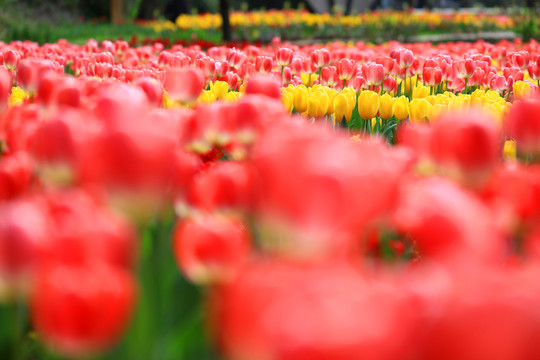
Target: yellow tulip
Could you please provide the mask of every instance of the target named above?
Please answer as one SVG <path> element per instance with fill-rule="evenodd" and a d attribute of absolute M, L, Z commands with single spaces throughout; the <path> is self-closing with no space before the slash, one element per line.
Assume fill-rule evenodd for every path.
<path fill-rule="evenodd" d="M 307 99 L 308 92 L 306 87 L 303 85 L 298 85 L 294 90 L 294 107 L 297 113 L 304 113 L 307 109 L 308 106 Z"/>
<path fill-rule="evenodd" d="M 348 96 L 342 93 L 336 95 L 333 102 L 334 113 L 336 121 L 341 122 L 345 116 L 346 121 L 349 122 L 352 116 L 352 114 L 355 104 L 355 100 L 353 100 Z"/>
<path fill-rule="evenodd" d="M 373 118 L 377 113 L 379 109 L 379 94 L 369 90 L 365 90 L 360 93 L 358 100 L 358 112 L 361 118 L 367 120 Z"/>
<path fill-rule="evenodd" d="M 380 97 L 380 108 L 379 112 L 381 117 L 386 120 L 391 118 L 392 117 L 394 112 L 393 109 L 395 98 L 389 95 L 389 94 L 385 94 Z"/>
<path fill-rule="evenodd" d="M 200 103 L 204 103 L 208 104 L 213 102 L 217 99 L 216 98 L 215 94 L 211 91 L 207 90 L 203 90 L 201 93 L 200 97 L 199 95 L 198 102 Z"/>
<path fill-rule="evenodd" d="M 412 122 L 416 122 L 425 121 L 429 118 L 432 105 L 426 99 L 420 98 L 416 98 L 418 99 L 413 99 L 410 103 L 410 117 Z"/>
<path fill-rule="evenodd" d="M 307 97 L 307 109 L 309 116 L 316 118 L 321 118 L 325 116 L 327 112 L 329 104 L 329 97 L 325 92 L 321 91 L 317 91 L 310 93 Z"/>
<path fill-rule="evenodd" d="M 531 89 L 529 83 L 522 81 L 518 81 L 513 84 L 513 86 L 514 96 L 515 100 L 521 100 L 526 98 L 530 96 Z"/>
<path fill-rule="evenodd" d="M 11 89 L 11 93 L 9 97 L 8 103 L 9 107 L 19 105 L 23 103 L 25 99 L 29 98 L 29 94 L 25 92 L 22 88 L 18 87 L 14 87 Z"/>
<path fill-rule="evenodd" d="M 504 159 L 509 160 L 515 160 L 516 158 L 516 144 L 515 140 L 507 140 L 509 141 L 505 141 L 504 146 L 503 155 Z"/>
<path fill-rule="evenodd" d="M 294 96 L 292 92 L 288 91 L 283 91 L 281 99 L 284 105 L 286 110 L 289 114 L 293 112 L 292 111 L 294 107 Z"/>
<path fill-rule="evenodd" d="M 426 86 L 419 86 L 421 87 L 414 88 L 413 91 L 413 99 L 419 98 L 423 98 L 427 97 L 430 93 L 430 88 Z"/>
<path fill-rule="evenodd" d="M 225 99 L 227 95 L 229 88 L 228 83 L 224 81 L 215 81 L 217 82 L 211 83 L 210 87 L 211 91 L 214 93 L 216 99 L 221 100 Z"/>
<path fill-rule="evenodd" d="M 247 81 L 245 81 L 240 85 L 239 90 L 240 93 L 245 93 L 245 92 L 247 85 Z"/>
<path fill-rule="evenodd" d="M 338 93 L 335 89 L 333 89 L 325 87 L 325 91 L 328 96 L 329 100 L 327 112 L 327 115 L 330 115 L 334 113 L 335 112 L 334 105 L 334 100 Z"/>
<path fill-rule="evenodd" d="M 401 121 L 407 119 L 409 115 L 409 101 L 407 97 L 403 96 L 400 97 L 395 99 L 393 106 L 393 113 L 397 120 Z"/>
<path fill-rule="evenodd" d="M 317 76 L 318 75 L 314 74 L 301 73 L 301 75 L 300 76 L 303 83 L 304 84 L 308 87 L 314 86 L 313 85 L 313 83 Z"/>
<path fill-rule="evenodd" d="M 232 91 L 227 93 L 224 100 L 230 102 L 236 102 L 240 96 L 240 93 L 235 91 Z"/>

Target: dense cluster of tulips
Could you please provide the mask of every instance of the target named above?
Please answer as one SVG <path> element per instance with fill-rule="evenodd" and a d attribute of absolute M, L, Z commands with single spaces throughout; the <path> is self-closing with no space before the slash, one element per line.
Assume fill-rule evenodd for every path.
<path fill-rule="evenodd" d="M 144 327 L 154 316 L 132 323 L 132 315 L 150 303 L 137 284 L 165 277 L 152 250 L 160 241 L 173 256 L 183 277 L 204 288 L 204 319 L 211 342 L 223 357 L 232 360 L 328 360 L 332 359 L 419 360 L 535 360 L 540 352 L 540 311 L 540 166 L 540 102 L 537 83 L 540 78 L 540 50 L 537 43 L 414 44 L 297 46 L 277 42 L 267 47 L 238 49 L 216 47 L 204 52 L 196 47 L 163 49 L 160 44 L 132 49 L 124 42 L 89 42 L 81 47 L 61 41 L 56 44 L 10 43 L 0 47 L 0 301 L 28 306 L 35 337 L 54 352 L 69 357 L 94 356 L 113 348 L 130 326 L 138 326 L 139 342 L 159 329 Z M 171 237 L 149 240 L 148 236 L 174 213 L 175 224 Z M 144 257 L 154 257 L 153 267 L 140 271 Z M 20 357 L 18 344 L 7 347 Z M 164 358 L 152 350 L 146 358 Z M 166 298 L 173 282 L 163 285 Z M 175 309 L 148 309 L 163 314 Z M 128 358 L 144 357 L 137 351 Z"/>
<path fill-rule="evenodd" d="M 309 12 L 305 10 L 288 10 L 250 11 L 235 11 L 231 13 L 230 21 L 236 38 L 253 41 L 264 39 L 271 35 L 278 36 L 288 40 L 312 37 L 326 38 L 330 37 L 339 38 L 346 36 L 354 38 L 369 38 L 375 40 L 389 36 L 411 36 L 421 32 L 440 31 L 452 33 L 459 32 L 492 31 L 513 29 L 517 24 L 513 17 L 503 14 L 470 13 L 464 12 L 447 13 L 423 11 L 404 11 L 388 10 L 368 12 L 352 15 L 345 15 L 339 12 L 332 14 L 325 13 L 321 14 Z M 196 15 L 182 14 L 174 21 L 151 21 L 144 25 L 153 27 L 157 33 L 192 30 L 219 31 L 222 25 L 222 19 L 220 14 L 205 13 Z"/>

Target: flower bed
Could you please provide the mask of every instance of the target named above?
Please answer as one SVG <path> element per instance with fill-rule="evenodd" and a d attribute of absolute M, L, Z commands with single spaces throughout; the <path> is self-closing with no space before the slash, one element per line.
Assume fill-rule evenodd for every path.
<path fill-rule="evenodd" d="M 115 359 L 185 358 L 268 359 L 449 359 L 534 359 L 540 350 L 535 337 L 540 328 L 538 277 L 540 273 L 540 98 L 540 53 L 537 42 L 406 44 L 394 42 L 379 46 L 341 43 L 304 46 L 276 42 L 268 46 L 243 48 L 211 47 L 205 53 L 199 46 L 163 48 L 163 44 L 131 48 L 127 42 L 89 41 L 82 47 L 63 41 L 42 46 L 24 41 L 0 46 L 0 284 L 0 353 L 11 359 L 77 358 L 86 356 Z"/>

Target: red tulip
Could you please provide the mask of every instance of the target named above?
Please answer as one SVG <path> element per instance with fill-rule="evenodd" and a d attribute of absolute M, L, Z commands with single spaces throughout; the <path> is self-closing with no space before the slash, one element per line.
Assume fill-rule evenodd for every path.
<path fill-rule="evenodd" d="M 325 360 L 329 359 L 352 360 L 361 357 L 376 360 L 389 360 L 409 357 L 411 349 L 414 345 L 412 335 L 415 328 L 415 306 L 406 293 L 392 285 L 378 279 L 368 282 L 354 268 L 340 262 L 307 264 L 261 259 L 244 269 L 236 280 L 215 291 L 211 300 L 212 327 L 222 349 L 227 357 L 236 359 Z"/>
<path fill-rule="evenodd" d="M 216 211 L 221 209 L 238 210 L 242 210 L 249 209 L 253 206 L 256 194 L 254 188 L 254 176 L 253 171 L 249 165 L 244 163 L 230 162 L 219 162 L 212 166 L 207 172 L 200 175 L 195 179 L 191 192 L 191 197 L 192 201 L 197 207 L 206 211 Z"/>
<path fill-rule="evenodd" d="M 205 83 L 204 76 L 200 70 L 191 68 L 187 69 L 172 69 L 167 71 L 163 81 L 163 85 L 169 96 L 174 101 L 189 104 L 195 102 L 202 91 Z"/>
<path fill-rule="evenodd" d="M 215 73 L 218 78 L 224 77 L 229 70 L 230 70 L 229 65 L 226 61 L 216 61 L 215 64 Z"/>
<path fill-rule="evenodd" d="M 281 90 L 279 78 L 276 78 L 272 76 L 264 75 L 256 75 L 251 77 L 247 83 L 246 90 L 246 94 L 260 94 L 268 96 L 272 98 L 279 99 L 281 98 Z"/>
<path fill-rule="evenodd" d="M 412 64 L 414 59 L 414 56 L 412 51 L 408 49 L 401 49 L 399 50 L 394 58 L 397 62 L 399 66 L 401 69 L 405 69 L 409 68 Z"/>
<path fill-rule="evenodd" d="M 517 144 L 517 150 L 521 153 L 536 156 L 540 155 L 540 101 L 533 99 L 527 99 L 516 103 L 511 109 L 506 119 L 506 126 L 508 135 L 516 140 Z"/>
<path fill-rule="evenodd" d="M 8 285 L 12 291 L 25 293 L 30 289 L 35 275 L 42 263 L 51 241 L 51 229 L 44 209 L 38 204 L 25 199 L 0 205 L 0 279 Z"/>
<path fill-rule="evenodd" d="M 7 70 L 0 68 L 0 115 L 6 107 L 7 107 L 8 103 L 9 96 L 11 92 L 11 77 Z"/>
<path fill-rule="evenodd" d="M 17 70 L 17 67 L 21 59 L 19 52 L 10 49 L 3 53 L 3 65 L 4 65 L 6 69 L 13 71 Z"/>
<path fill-rule="evenodd" d="M 318 69 L 320 69 L 325 66 L 328 66 L 330 63 L 330 53 L 327 49 L 323 48 L 321 49 L 317 49 L 311 52 L 311 63 L 312 61 L 314 67 Z"/>
<path fill-rule="evenodd" d="M 337 72 L 336 67 L 332 66 L 328 66 L 321 69 L 321 84 L 325 86 L 331 87 L 335 87 L 337 84 Z"/>
<path fill-rule="evenodd" d="M 289 48 L 280 48 L 276 53 L 276 65 L 281 67 L 286 66 L 288 66 L 291 62 L 293 58 L 293 51 Z"/>
<path fill-rule="evenodd" d="M 357 70 L 356 63 L 352 60 L 346 59 L 342 59 L 336 64 L 338 76 L 340 80 L 346 80 L 344 81 L 351 80 L 356 74 Z"/>
<path fill-rule="evenodd" d="M 161 106 L 163 99 L 163 90 L 159 83 L 154 79 L 148 77 L 144 77 L 136 80 L 136 85 L 142 89 L 146 95 L 148 99 L 148 103 L 157 107 Z"/>
<path fill-rule="evenodd" d="M 370 86 L 382 84 L 384 79 L 384 69 L 382 65 L 373 63 L 367 63 L 362 66 L 362 69 L 366 83 Z"/>
<path fill-rule="evenodd" d="M 385 57 L 379 57 L 375 59 L 376 64 L 380 64 L 384 67 L 384 71 L 385 75 L 387 75 L 391 73 L 394 68 L 397 64 L 397 62 L 392 58 L 387 56 Z"/>
<path fill-rule="evenodd" d="M 93 264 L 85 267 L 54 266 L 41 271 L 33 294 L 32 305 L 32 320 L 41 338 L 56 351 L 64 355 L 72 357 L 86 356 L 104 351 L 111 346 L 118 340 L 128 322 L 135 300 L 135 284 L 131 276 L 121 269 L 110 267 L 103 264 Z"/>
<path fill-rule="evenodd" d="M 273 66 L 273 60 L 271 57 L 267 56 L 258 56 L 256 59 L 255 67 L 256 71 L 263 73 L 268 73 L 272 70 Z"/>
<path fill-rule="evenodd" d="M 482 185 L 490 178 L 501 158 L 502 141 L 495 120 L 486 114 L 474 111 L 469 111 L 443 116 L 436 121 L 433 127 L 430 144 L 430 153 L 432 157 L 439 166 L 442 173 L 464 184 L 475 185 Z"/>
<path fill-rule="evenodd" d="M 431 178 L 412 183 L 402 188 L 394 216 L 398 230 L 408 235 L 418 248 L 420 256 L 433 258 L 442 263 L 449 261 L 452 265 L 457 260 L 459 264 L 464 261 L 481 263 L 495 261 L 503 252 L 503 244 L 488 208 L 475 198 L 457 186 L 445 180 L 438 178 Z"/>
<path fill-rule="evenodd" d="M 422 77 L 425 84 L 429 86 L 439 86 L 442 81 L 442 71 L 438 68 L 424 67 Z"/>
<path fill-rule="evenodd" d="M 471 77 L 473 75 L 475 67 L 472 59 L 465 59 L 467 60 L 462 60 L 454 62 L 453 65 L 454 75 L 458 78 L 463 79 L 467 79 Z"/>
<path fill-rule="evenodd" d="M 242 66 L 247 60 L 247 56 L 242 52 L 238 50 L 234 49 L 232 49 L 229 53 L 227 57 L 227 60 L 231 68 L 238 69 L 240 69 Z"/>
<path fill-rule="evenodd" d="M 250 249 L 250 243 L 248 232 L 240 222 L 229 218 L 214 215 L 182 221 L 176 226 L 174 237 L 174 253 L 178 264 L 184 275 L 192 281 L 198 283 L 207 283 L 229 281 L 236 275 L 247 259 Z"/>

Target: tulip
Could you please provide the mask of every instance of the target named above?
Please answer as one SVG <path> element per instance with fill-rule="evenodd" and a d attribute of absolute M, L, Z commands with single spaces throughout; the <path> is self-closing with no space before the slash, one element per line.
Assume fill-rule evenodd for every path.
<path fill-rule="evenodd" d="M 379 111 L 381 118 L 386 120 L 391 118 L 393 115 L 394 110 L 393 110 L 395 98 L 388 94 L 383 94 L 380 98 L 380 107 Z"/>
<path fill-rule="evenodd" d="M 315 91 L 308 93 L 307 100 L 307 111 L 310 116 L 317 119 L 325 116 L 327 112 L 329 105 L 329 96 L 325 92 L 321 91 Z"/>
<path fill-rule="evenodd" d="M 501 155 L 502 144 L 500 140 L 499 130 L 494 119 L 485 113 L 474 111 L 461 111 L 443 116 L 434 123 L 432 131 L 430 153 L 432 157 L 444 174 L 464 185 L 473 187 L 484 186 L 489 180 L 499 162 Z"/>
<path fill-rule="evenodd" d="M 506 119 L 506 128 L 509 136 L 515 140 L 518 154 L 537 156 L 540 156 L 540 101 L 533 99 L 525 99 L 513 105 Z"/>
<path fill-rule="evenodd" d="M 111 346 L 119 339 L 129 319 L 134 306 L 135 294 L 135 284 L 132 276 L 120 269 L 97 263 L 86 267 L 63 266 L 59 265 L 48 267 L 40 272 L 31 301 L 33 323 L 42 339 L 56 351 L 66 356 L 77 357 L 103 352 Z"/>
<path fill-rule="evenodd" d="M 361 118 L 365 120 L 369 120 L 376 116 L 379 109 L 379 95 L 374 92 L 369 90 L 361 91 L 358 101 L 358 112 Z"/>
<path fill-rule="evenodd" d="M 263 73 L 268 73 L 272 70 L 273 66 L 273 60 L 271 57 L 267 56 L 258 56 L 256 59 L 255 67 L 256 71 Z"/>
<path fill-rule="evenodd" d="M 11 77 L 7 70 L 0 68 L 0 113 L 7 107 L 10 94 L 11 90 Z"/>
<path fill-rule="evenodd" d="M 246 94 L 260 94 L 265 95 L 271 98 L 279 99 L 281 97 L 280 84 L 279 80 L 272 76 L 261 75 L 251 77 L 247 83 Z"/>
<path fill-rule="evenodd" d="M 516 159 L 517 151 L 516 142 L 513 140 L 508 140 L 504 142 L 503 154 L 503 158 L 508 161 L 515 161 Z"/>
<path fill-rule="evenodd" d="M 229 65 L 226 61 L 217 61 L 214 63 L 215 69 L 215 73 L 218 78 L 224 77 L 229 70 L 230 70 Z"/>
<path fill-rule="evenodd" d="M 321 69 L 321 84 L 325 86 L 332 87 L 336 86 L 337 82 L 337 72 L 335 67 L 332 66 L 328 66 Z"/>
<path fill-rule="evenodd" d="M 221 100 L 225 99 L 229 89 L 229 85 L 224 81 L 216 81 L 210 85 L 210 88 L 216 99 Z"/>
<path fill-rule="evenodd" d="M 322 49 L 318 49 L 314 50 L 311 54 L 311 61 L 313 64 L 315 68 L 320 69 L 330 64 L 330 54 L 328 50 L 323 48 Z"/>
<path fill-rule="evenodd" d="M 366 64 L 363 68 L 364 75 L 366 82 L 369 86 L 379 85 L 383 83 L 384 77 L 384 69 L 382 65 L 373 63 L 368 65 Z"/>
<path fill-rule="evenodd" d="M 428 121 L 432 105 L 424 98 L 415 98 L 410 102 L 409 107 L 410 117 L 412 122 Z"/>
<path fill-rule="evenodd" d="M 338 76 L 340 80 L 344 80 L 344 87 L 345 85 L 345 81 L 350 80 L 356 75 L 356 65 L 354 61 L 349 59 L 344 58 L 346 59 L 341 59 L 337 64 L 337 70 Z"/>
<path fill-rule="evenodd" d="M 230 280 L 236 275 L 246 259 L 250 250 L 250 239 L 244 226 L 239 221 L 214 215 L 195 219 L 188 219 L 177 224 L 174 234 L 174 254 L 179 267 L 185 276 L 192 281 L 199 284 L 215 283 Z"/>
<path fill-rule="evenodd" d="M 413 99 L 426 98 L 428 95 L 429 97 L 430 92 L 429 88 L 426 86 L 421 86 L 413 89 Z"/>
<path fill-rule="evenodd" d="M 293 58 L 293 51 L 289 48 L 280 48 L 276 53 L 276 64 L 281 67 L 288 66 L 291 62 Z"/>
<path fill-rule="evenodd" d="M 402 121 L 408 118 L 409 116 L 409 99 L 404 96 L 399 96 L 401 97 L 396 98 L 393 105 L 393 111 L 394 115 L 398 121 Z"/>
<path fill-rule="evenodd" d="M 522 100 L 529 97 L 531 93 L 531 89 L 530 85 L 526 82 L 522 81 L 518 81 L 513 84 L 514 98 L 516 100 Z"/>
<path fill-rule="evenodd" d="M 442 71 L 438 68 L 424 67 L 423 70 L 423 80 L 426 85 L 431 87 L 440 85 L 440 84 L 442 80 Z"/>
<path fill-rule="evenodd" d="M 353 110 L 354 110 L 356 99 L 348 96 L 345 94 L 341 93 L 336 95 L 334 99 L 333 103 L 335 118 L 338 122 L 342 123 L 343 117 L 348 123 L 351 119 Z"/>
<path fill-rule="evenodd" d="M 303 113 L 307 110 L 308 106 L 308 99 L 307 101 L 308 94 L 307 89 L 305 86 L 301 85 L 297 86 L 294 90 L 294 105 L 295 111 L 299 113 Z"/>
<path fill-rule="evenodd" d="M 191 68 L 189 69 L 171 69 L 166 72 L 163 82 L 164 89 L 167 91 L 168 95 L 173 101 L 185 104 L 190 104 L 194 103 L 202 91 L 205 81 L 204 76 L 200 70 Z"/>
<path fill-rule="evenodd" d="M 3 64 L 5 68 L 11 71 L 13 71 L 17 70 L 17 67 L 21 59 L 19 52 L 10 49 L 6 51 L 3 55 Z"/>

